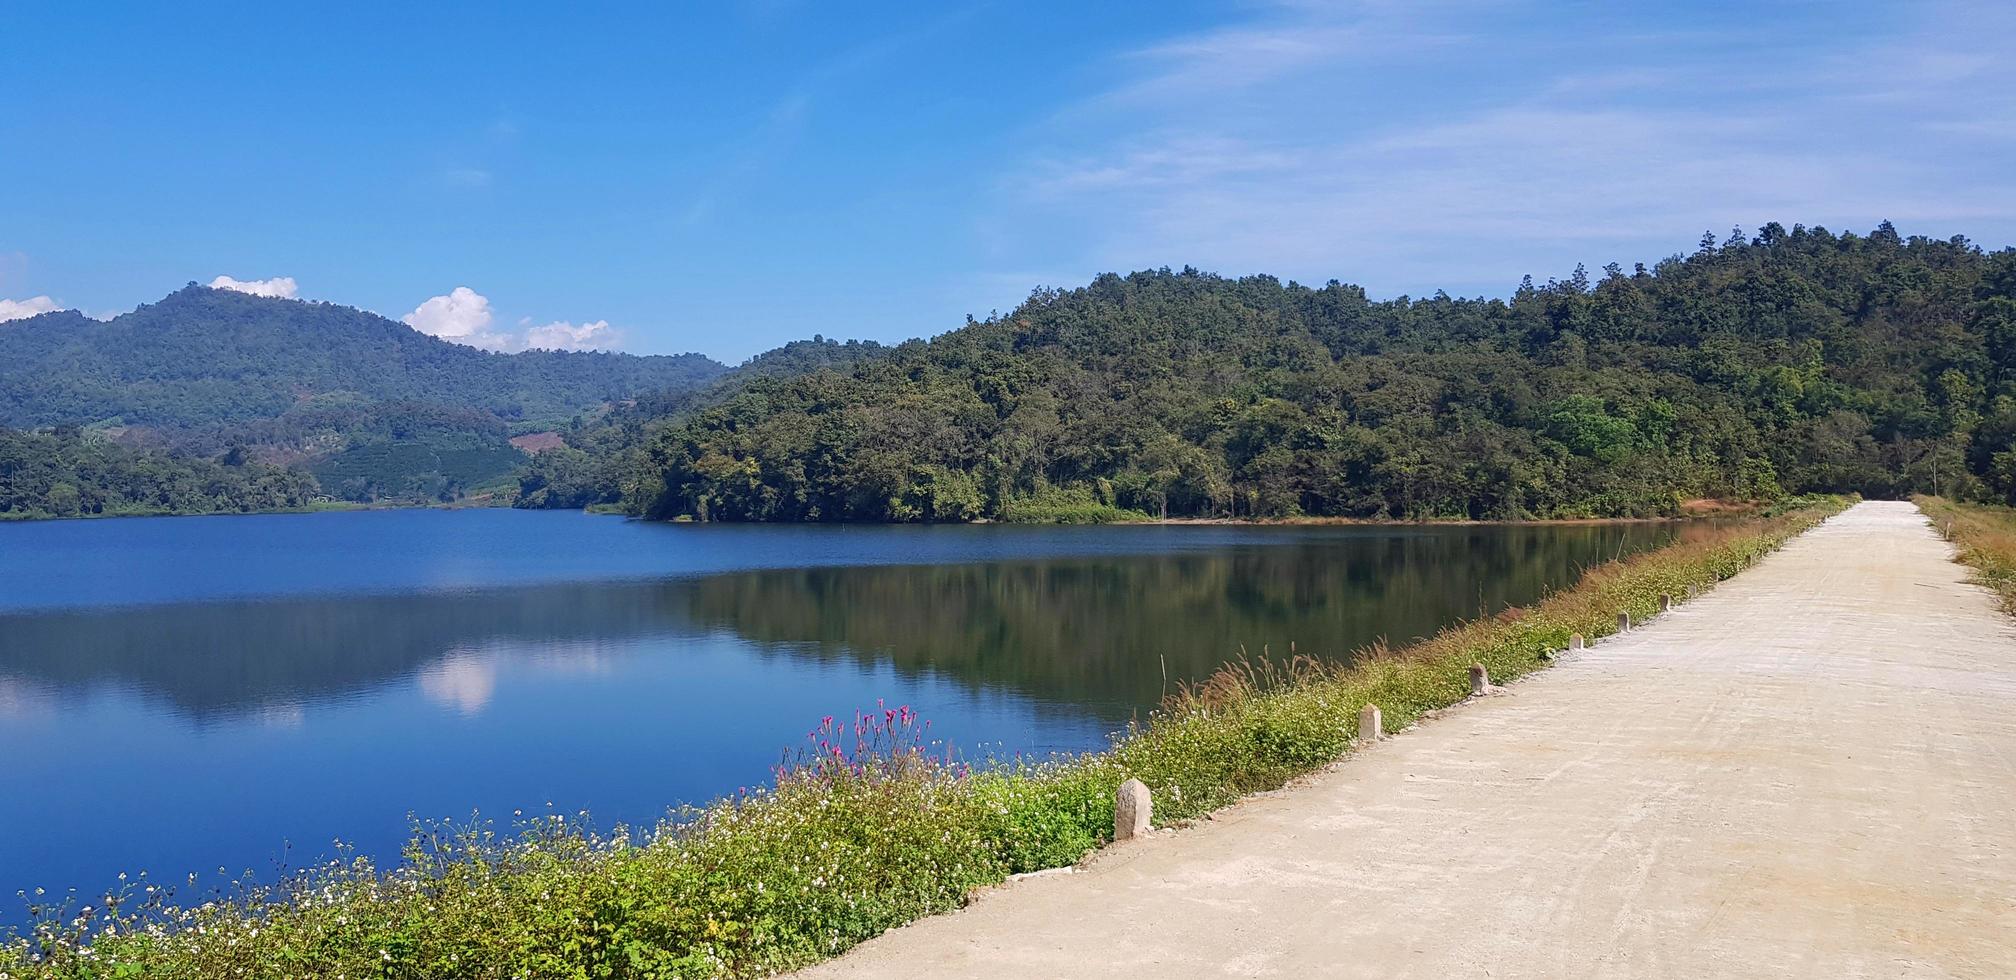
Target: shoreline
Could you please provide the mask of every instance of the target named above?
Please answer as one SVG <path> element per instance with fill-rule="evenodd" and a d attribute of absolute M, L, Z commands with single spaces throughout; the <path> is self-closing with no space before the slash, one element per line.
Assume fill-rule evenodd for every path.
<path fill-rule="evenodd" d="M 1769 505 L 1761 505 L 1749 510 L 1726 510 L 1653 517 L 1593 517 L 1490 520 L 1461 518 L 1395 519 L 1314 516 L 1279 518 L 1188 517 L 1092 522 L 1057 522 L 986 520 L 964 521 L 697 521 L 653 520 L 629 516 L 611 505 L 593 505 L 583 508 L 518 508 L 504 503 L 464 501 L 405 503 L 388 502 L 329 502 L 302 507 L 244 511 L 156 512 L 144 511 L 62 516 L 38 516 L 10 513 L 0 514 L 0 525 L 147 518 L 238 517 L 408 510 L 517 510 L 572 512 L 598 516 L 614 516 L 643 523 L 754 526 L 865 526 L 888 527 L 918 526 L 1123 527 L 1245 526 L 1250 527 L 1539 527 L 1677 523 L 1705 519 L 1736 519 L 1759 516 Z"/>
<path fill-rule="evenodd" d="M 1152 787 L 1161 826 L 1181 826 L 1349 756 L 1361 707 L 1377 703 L 1392 731 L 1470 697 L 1472 665 L 1482 664 L 1494 684 L 1542 669 L 1576 632 L 1591 640 L 1616 632 L 1618 612 L 1649 618 L 1671 597 L 1730 578 L 1844 506 L 1830 497 L 1692 542 L 1681 542 L 1593 568 L 1572 585 L 1519 609 L 1451 626 L 1431 638 L 1334 669 L 1310 662 L 1238 662 L 1195 682 L 1103 751 L 973 771 L 933 756 L 908 708 L 823 728 L 834 756 L 803 757 L 770 787 L 683 812 L 678 821 L 608 839 L 558 817 L 492 843 L 476 829 L 416 866 L 331 865 L 287 883 L 189 907 L 168 900 L 80 914 L 59 904 L 36 915 L 55 927 L 32 947 L 0 941 L 0 976 L 12 953 L 19 978 L 67 975 L 86 964 L 186 975 L 218 975 L 273 962 L 283 948 L 294 965 L 315 974 L 411 969 L 450 958 L 484 974 L 523 974 L 533 962 L 570 971 L 635 956 L 694 967 L 693 975 L 754 977 L 810 965 L 894 927 L 967 904 L 975 892 L 1021 873 L 1073 865 L 1112 841 L 1114 786 L 1131 777 Z M 595 924 L 595 942 L 564 947 L 583 920 Z"/>
<path fill-rule="evenodd" d="M 1366 527 L 1564 526 L 1670 523 L 1727 516 L 1740 516 L 1735 514 L 1640 517 L 1536 518 L 1499 520 L 1477 519 L 1423 519 L 1419 520 L 1331 517 L 1269 518 L 1169 518 L 1114 523 L 1141 526 L 1207 526 L 1312 527 L 1335 526 Z"/>
<path fill-rule="evenodd" d="M 24 514 L 15 512 L 0 513 L 0 525 L 155 518 L 214 517 L 243 517 L 364 512 L 368 511 L 433 510 L 514 509 L 504 504 L 462 501 L 448 502 L 369 502 L 326 501 L 293 508 L 275 508 L 246 511 L 228 510 L 186 512 L 164 511 L 125 511 L 61 516 Z"/>

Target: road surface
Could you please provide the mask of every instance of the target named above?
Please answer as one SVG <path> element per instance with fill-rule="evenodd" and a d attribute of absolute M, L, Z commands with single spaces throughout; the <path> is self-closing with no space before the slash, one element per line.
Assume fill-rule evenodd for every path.
<path fill-rule="evenodd" d="M 1109 848 L 1080 872 L 1027 878 L 990 892 L 968 908 L 887 933 L 803 977 L 1490 977 L 1494 978 L 1791 977 L 2016 977 L 2016 632 L 1909 503 L 1867 502 L 1850 509 L 1703 597 L 1569 661 L 1359 752 L 1337 767 L 1282 792 L 1244 802 L 1203 825 Z"/>

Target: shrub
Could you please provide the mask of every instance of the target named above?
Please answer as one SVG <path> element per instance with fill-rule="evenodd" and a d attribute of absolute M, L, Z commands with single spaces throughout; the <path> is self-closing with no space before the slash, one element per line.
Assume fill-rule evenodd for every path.
<path fill-rule="evenodd" d="M 1149 515 L 1115 506 L 1089 489 L 1081 488 L 1060 489 L 1045 487 L 1034 493 L 1010 498 L 1001 503 L 1001 520 L 1014 523 L 1095 524 L 1149 521 Z"/>

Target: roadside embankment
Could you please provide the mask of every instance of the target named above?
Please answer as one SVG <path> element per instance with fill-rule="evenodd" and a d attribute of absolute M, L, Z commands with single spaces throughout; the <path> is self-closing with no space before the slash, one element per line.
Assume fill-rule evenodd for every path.
<path fill-rule="evenodd" d="M 1956 547 L 1958 560 L 1974 569 L 1976 581 L 1997 593 L 2005 611 L 2016 615 L 2016 509 L 1998 505 L 1961 503 L 1940 497 L 1921 496 L 1913 499 L 1944 537 Z"/>

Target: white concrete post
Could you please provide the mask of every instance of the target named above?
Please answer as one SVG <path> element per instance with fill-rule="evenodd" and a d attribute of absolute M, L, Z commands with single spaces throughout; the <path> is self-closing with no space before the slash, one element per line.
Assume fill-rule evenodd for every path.
<path fill-rule="evenodd" d="M 1365 742 L 1375 741 L 1383 737 L 1383 716 L 1380 708 L 1373 704 L 1367 704 L 1361 708 L 1359 715 L 1358 734 L 1359 740 Z"/>
<path fill-rule="evenodd" d="M 1152 820 L 1152 799 L 1149 789 L 1137 779 L 1130 778 L 1120 785 L 1117 792 L 1114 820 L 1114 837 L 1116 841 L 1129 839 L 1149 832 Z"/>

